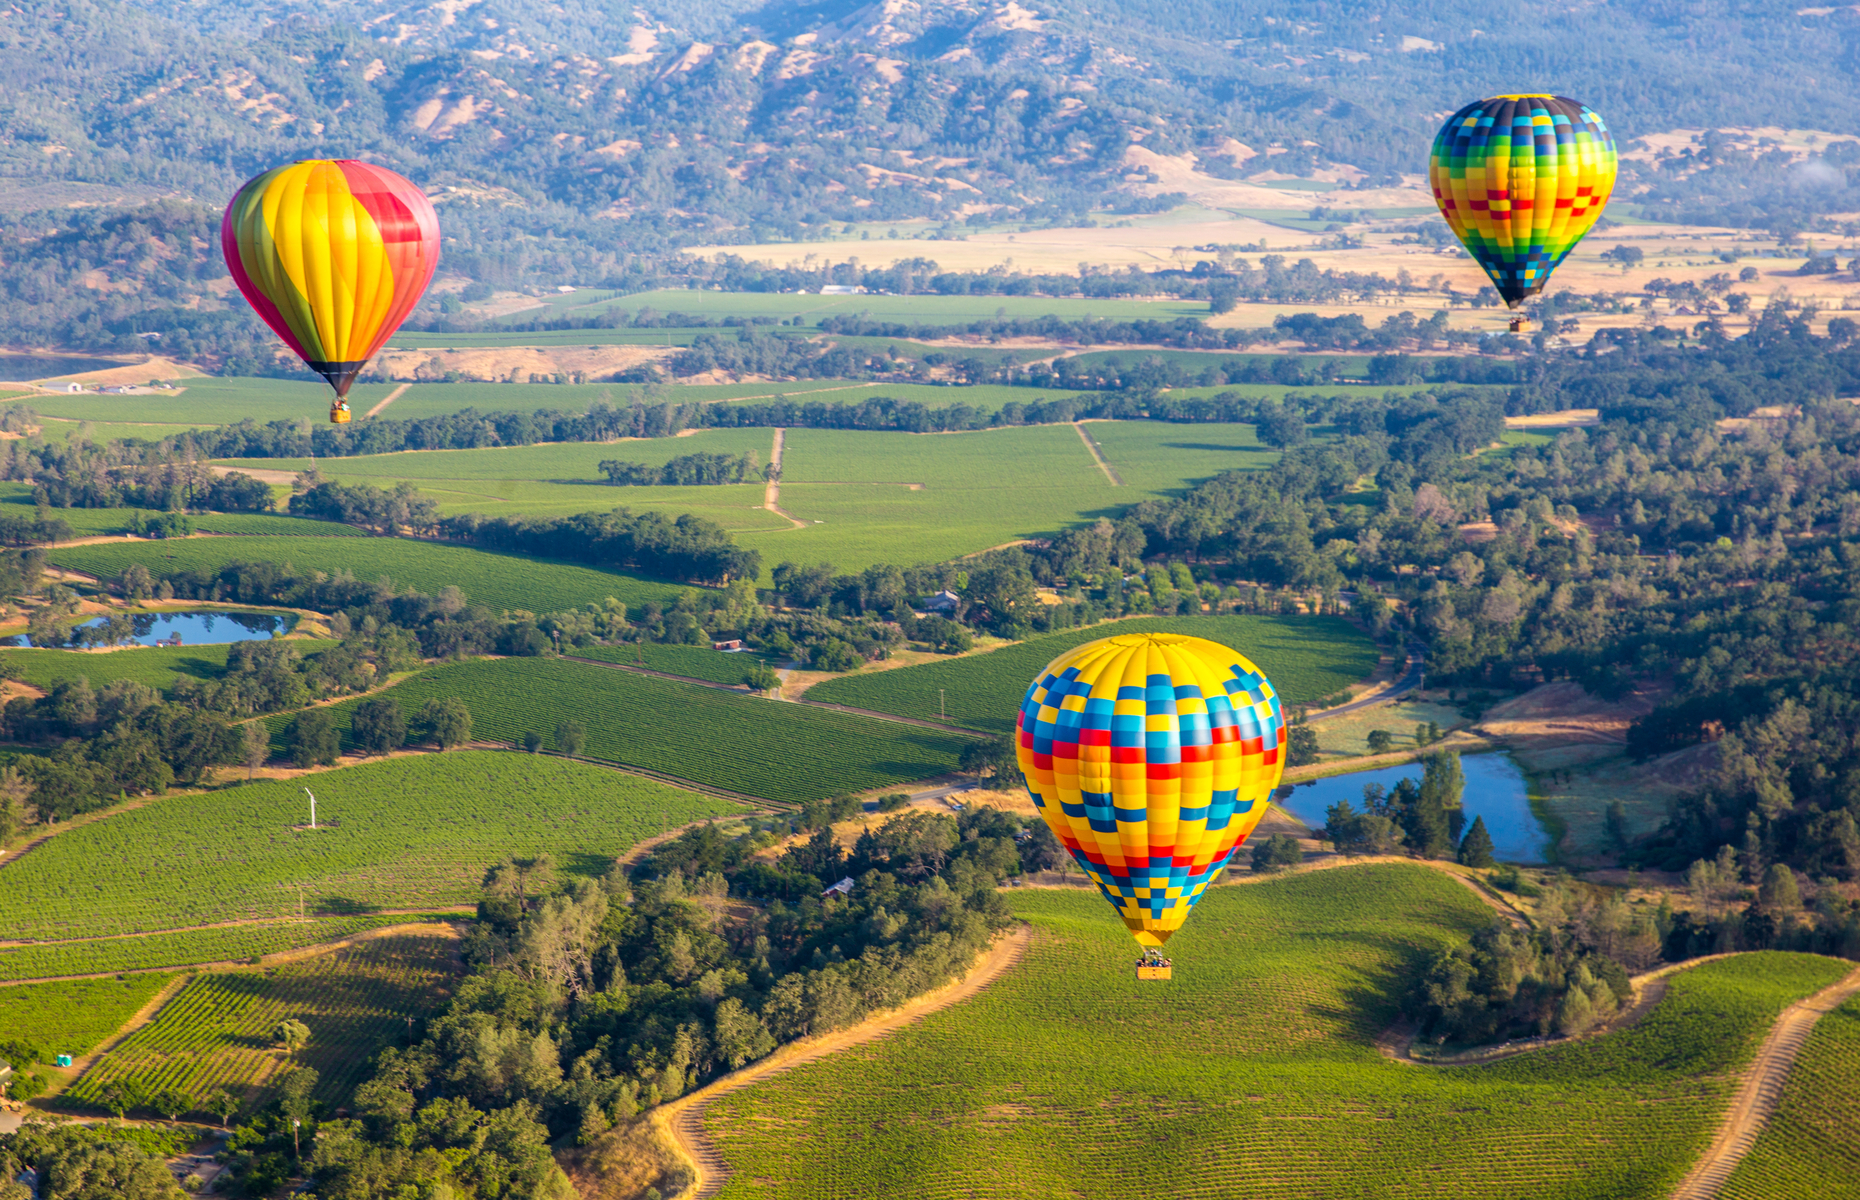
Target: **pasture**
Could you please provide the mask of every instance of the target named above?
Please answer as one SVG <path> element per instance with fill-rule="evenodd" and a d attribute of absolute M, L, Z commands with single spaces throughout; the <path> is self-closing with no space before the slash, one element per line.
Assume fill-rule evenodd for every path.
<path fill-rule="evenodd" d="M 661 314 L 682 313 L 713 320 L 765 317 L 813 326 L 828 316 L 860 316 L 879 321 L 934 325 L 968 324 L 1000 317 L 1010 319 L 1040 317 L 1171 320 L 1182 317 L 1205 318 L 1209 311 L 1206 301 L 1063 298 L 1030 296 L 858 295 L 836 295 L 660 289 L 575 307 L 577 317 L 605 313 L 630 315 L 649 308 Z M 510 316 L 512 321 L 525 321 L 539 314 L 532 310 Z M 844 247 L 845 252 L 865 254 L 863 245 Z"/>
<path fill-rule="evenodd" d="M 86 1055 L 111 1036 L 167 984 L 169 976 L 143 973 L 119 979 L 71 980 L 0 988 L 0 1044 L 12 1042 L 34 1047 L 46 1055 L 47 1064 L 58 1054 Z M 14 1061 L 15 1070 L 25 1070 L 30 1064 Z"/>
<path fill-rule="evenodd" d="M 817 683 L 806 693 L 809 700 L 841 704 L 920 719 L 936 719 L 941 704 L 951 723 L 992 734 L 1011 733 L 1023 695 L 1043 667 L 1067 649 L 1108 636 L 1149 631 L 1180 633 L 1207 638 L 1238 649 L 1262 668 L 1286 701 L 1295 705 L 1329 695 L 1369 674 L 1379 655 L 1369 636 L 1339 618 L 1238 615 L 1206 617 L 1140 617 L 1036 637 L 988 652 L 888 670 L 857 673 Z"/>
<path fill-rule="evenodd" d="M 213 572 L 232 562 L 288 562 L 299 570 L 348 571 L 363 581 L 387 578 L 397 587 L 433 594 L 449 584 L 461 587 L 470 601 L 498 611 L 563 611 L 612 597 L 635 607 L 654 600 L 669 606 L 683 589 L 680 585 L 617 572 L 470 547 L 397 538 L 303 537 L 286 540 L 264 537 L 230 536 L 51 548 L 48 555 L 54 564 L 106 579 L 116 577 L 131 563 L 140 563 L 158 578 L 184 571 Z"/>
<path fill-rule="evenodd" d="M 1227 471 L 1263 470 L 1278 462 L 1280 452 L 1257 442 L 1253 426 L 1241 424 L 1173 424 L 1127 421 L 1090 421 L 1079 426 L 1097 443 L 1101 454 L 1131 492 L 1129 503 L 1152 496 L 1178 496 L 1195 484 Z"/>
<path fill-rule="evenodd" d="M 588 735 L 583 755 L 782 803 L 796 803 L 846 792 L 899 785 L 952 771 L 966 738 L 961 735 L 795 705 L 578 662 L 539 658 L 511 658 L 446 665 L 419 674 L 382 693 L 398 700 L 411 717 L 427 700 L 457 696 L 472 709 L 474 738 L 515 743 L 533 731 L 551 745 L 554 729 L 563 719 L 583 722 Z M 346 744 L 352 701 L 331 708 Z M 279 748 L 289 716 L 267 718 Z M 511 756 L 507 770 L 521 772 L 533 760 Z"/>
<path fill-rule="evenodd" d="M 1781 1100 L 1772 1118 L 1718 1194 L 1726 1200 L 1794 1200 L 1811 1196 L 1819 1200 L 1853 1200 L 1860 1195 L 1860 1144 L 1856 1144 L 1853 1131 L 1860 1126 L 1860 999 L 1853 999 L 1820 1018 L 1791 1069 Z"/>
<path fill-rule="evenodd" d="M 36 943 L 0 949 L 0 981 L 173 968 L 242 961 L 335 942 L 377 928 L 438 918 L 429 915 L 389 915 L 292 918 L 256 924 L 234 925 L 75 941 Z"/>
<path fill-rule="evenodd" d="M 60 679 L 86 678 L 95 689 L 118 680 L 129 680 L 165 693 L 181 678 L 209 680 L 224 676 L 229 645 L 204 645 L 177 647 L 138 647 L 99 652 L 32 648 L 11 648 L 0 651 L 0 660 L 17 665 L 22 671 L 21 681 L 44 690 Z M 297 648 L 307 653 L 334 643 L 300 641 Z"/>
<path fill-rule="evenodd" d="M 212 793 L 176 794 L 58 834 L 0 870 L 0 938 L 52 939 L 179 929 L 212 923 L 296 915 L 301 903 L 309 913 L 365 913 L 370 908 L 427 907 L 475 902 L 484 870 L 507 854 L 552 853 L 569 871 L 597 875 L 639 840 L 666 827 L 739 811 L 735 804 L 597 767 L 560 759 L 464 750 L 443 754 L 408 756 L 319 774 L 307 780 L 262 781 Z M 318 797 L 319 830 L 299 829 L 308 820 L 306 783 Z"/>
<path fill-rule="evenodd" d="M 444 1002 L 455 971 L 453 939 L 438 930 L 388 937 L 315 958 L 262 971 L 202 974 L 193 979 L 148 1023 L 95 1063 L 65 1094 L 68 1100 L 100 1108 L 111 1085 L 134 1080 L 147 1091 L 177 1088 L 202 1105 L 211 1093 L 223 1087 L 244 1101 L 246 1113 L 255 1112 L 269 1097 L 274 1079 L 294 1066 L 308 1066 L 320 1073 L 316 1098 L 334 1107 L 346 1103 L 354 1087 L 371 1075 L 371 1058 L 383 1047 L 405 1043 L 408 1020 L 428 1016 Z M 271 1041 L 271 1029 L 285 1019 L 299 1020 L 310 1029 L 310 1038 L 293 1059 Z"/>
<path fill-rule="evenodd" d="M 1703 1145 L 1734 1085 L 1725 1075 L 1749 1057 L 1778 1010 L 1845 973 L 1846 963 L 1807 955 L 1763 954 L 1707 964 L 1676 977 L 1666 999 L 1636 1029 L 1479 1068 L 1436 1070 L 1384 1060 L 1372 1040 L 1398 1016 L 1401 990 L 1428 955 L 1484 925 L 1491 915 L 1464 887 L 1425 867 L 1363 865 L 1209 890 L 1185 931 L 1170 942 L 1176 978 L 1165 985 L 1132 980 L 1133 943 L 1099 896 L 1072 888 L 1015 892 L 1009 902 L 1035 929 L 1027 957 L 980 994 L 876 1041 L 800 1066 L 718 1100 L 705 1121 L 732 1173 L 725 1198 L 1064 1196 L 1141 1200 L 1156 1196 L 1379 1197 L 1400 1194 L 1488 1200 L 1625 1200 L 1663 1196 Z"/>

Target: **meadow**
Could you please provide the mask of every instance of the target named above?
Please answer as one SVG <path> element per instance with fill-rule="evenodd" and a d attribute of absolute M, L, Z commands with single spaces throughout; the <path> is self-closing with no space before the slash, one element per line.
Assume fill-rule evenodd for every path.
<path fill-rule="evenodd" d="M 1453 1197 L 1468 1200 L 1634 1200 L 1664 1195 L 1703 1145 L 1734 1084 L 1725 1075 L 1748 1058 L 1780 1008 L 1846 972 L 1839 960 L 1781 953 L 1709 963 L 1675 978 L 1667 997 L 1636 1029 L 1479 1068 L 1431 1069 L 1384 1060 L 1372 1040 L 1398 1016 L 1401 990 L 1427 955 L 1485 924 L 1491 915 L 1458 883 L 1419 866 L 1363 865 L 1208 891 L 1189 926 L 1170 943 L 1176 978 L 1165 985 L 1132 980 L 1133 944 L 1098 896 L 1071 888 L 1012 892 L 1009 903 L 1035 930 L 1026 958 L 980 994 L 876 1041 L 803 1065 L 718 1100 L 705 1121 L 732 1173 L 722 1197 L 1077 1197 Z"/>
<path fill-rule="evenodd" d="M 299 570 L 348 571 L 361 580 L 390 579 L 396 587 L 434 594 L 447 585 L 458 585 L 471 601 L 497 611 L 564 611 L 612 597 L 636 608 L 653 601 L 670 606 L 683 589 L 681 585 L 617 572 L 463 546 L 396 538 L 278 538 L 230 536 L 51 548 L 49 556 L 53 564 L 107 579 L 117 577 L 131 563 L 141 563 L 159 578 L 186 570 L 213 572 L 232 562 L 288 562 Z"/>
<path fill-rule="evenodd" d="M 34 1047 L 50 1058 L 59 1054 L 86 1055 L 111 1036 L 167 984 L 168 975 L 140 974 L 118 979 L 78 980 L 0 987 L 0 1043 L 15 1042 Z M 13 1062 L 15 1070 L 24 1070 L 28 1064 Z"/>
<path fill-rule="evenodd" d="M 1231 470 L 1263 470 L 1278 462 L 1280 452 L 1257 442 L 1253 426 L 1241 424 L 1166 424 L 1157 422 L 1093 421 L 1080 425 L 1125 486 L 1140 495 L 1128 496 L 1129 503 L 1151 496 L 1178 496 L 1199 482 Z"/>
<path fill-rule="evenodd" d="M 773 659 L 752 651 L 724 653 L 704 647 L 648 643 L 614 646 L 591 646 L 567 651 L 577 657 L 643 667 L 650 670 L 731 685 L 741 684 L 745 673 L 757 665 L 772 664 Z"/>
<path fill-rule="evenodd" d="M 931 325 L 965 324 L 1002 317 L 1012 319 L 1052 315 L 1070 319 L 1086 318 L 1172 320 L 1182 317 L 1205 318 L 1210 313 L 1206 301 L 1062 298 L 1029 296 L 851 295 L 763 292 L 725 292 L 667 289 L 620 296 L 603 302 L 575 306 L 577 317 L 605 312 L 632 314 L 648 308 L 662 314 L 683 313 L 718 321 L 733 317 L 765 317 L 814 325 L 828 316 L 862 316 L 873 320 Z M 540 315 L 534 311 L 512 314 L 511 321 L 525 321 Z"/>
<path fill-rule="evenodd" d="M 1792 1067 L 1781 1099 L 1770 1121 L 1718 1194 L 1725 1200 L 1794 1200 L 1811 1196 L 1819 1200 L 1853 1200 L 1860 1195 L 1860 1144 L 1856 1144 L 1853 1131 L 1860 1126 L 1860 999 L 1853 999 L 1820 1018 Z"/>
<path fill-rule="evenodd" d="M 529 731 L 541 735 L 549 746 L 558 722 L 575 719 L 586 726 L 585 756 L 782 803 L 795 803 L 841 793 L 903 784 L 952 771 L 966 736 L 796 705 L 584 663 L 545 658 L 510 658 L 446 665 L 419 674 L 382 693 L 397 699 L 411 716 L 428 700 L 457 696 L 473 711 L 473 738 L 517 743 Z M 330 709 L 347 744 L 349 716 L 357 702 L 345 702 Z M 279 749 L 290 717 L 267 718 Z M 531 760 L 511 757 L 515 772 Z"/>
<path fill-rule="evenodd" d="M 256 924 L 235 925 L 76 941 L 38 943 L 0 949 L 0 982 L 16 980 L 186 967 L 244 961 L 330 943 L 382 927 L 440 919 L 438 915 L 388 915 L 292 918 Z"/>
<path fill-rule="evenodd" d="M 301 903 L 312 913 L 473 903 L 486 868 L 508 854 L 552 853 L 569 870 L 598 875 L 637 841 L 666 827 L 740 811 L 729 802 L 577 762 L 462 749 L 451 753 L 408 756 L 322 773 L 306 780 L 262 781 L 211 793 L 176 794 L 61 833 L 0 869 L 0 938 L 52 939 L 176 929 L 220 922 L 293 916 Z M 320 829 L 307 831 L 306 785 L 316 792 Z"/>
<path fill-rule="evenodd" d="M 22 682 L 45 690 L 58 680 L 88 679 L 94 689 L 118 680 L 129 680 L 165 693 L 181 678 L 208 680 L 220 678 L 225 672 L 229 646 L 224 644 L 165 648 L 140 647 L 99 652 L 32 648 L 11 648 L 0 650 L 0 660 L 20 667 Z M 302 641 L 297 648 L 307 653 L 334 643 Z"/>
<path fill-rule="evenodd" d="M 879 562 L 905 566 L 945 560 L 1025 538 L 1046 535 L 1115 511 L 1127 498 L 1097 466 L 1075 429 L 1061 424 L 945 435 L 793 429 L 787 433 L 780 506 L 809 527 L 739 536 L 738 542 L 762 551 L 765 565 L 827 562 L 848 573 Z"/>
<path fill-rule="evenodd" d="M 940 707 L 952 724 L 996 734 L 1010 734 L 1024 693 L 1044 666 L 1070 647 L 1117 634 L 1156 631 L 1201 636 L 1239 649 L 1262 668 L 1286 701 L 1295 705 L 1329 695 L 1371 673 L 1379 654 L 1369 636 L 1340 618 L 1238 615 L 1206 617 L 1141 617 L 1036 637 L 989 652 L 889 670 L 850 674 L 814 685 L 807 693 L 808 700 L 848 705 L 901 716 L 935 719 Z"/>
<path fill-rule="evenodd" d="M 96 1063 L 66 1092 L 67 1099 L 99 1108 L 111 1084 L 134 1080 L 150 1092 L 174 1087 L 201 1103 L 222 1086 L 244 1101 L 246 1113 L 255 1112 L 269 1096 L 273 1079 L 295 1065 L 319 1071 L 316 1098 L 333 1107 L 346 1103 L 354 1087 L 372 1074 L 371 1059 L 379 1048 L 404 1041 L 409 1022 L 431 1014 L 445 1001 L 454 972 L 455 940 L 438 931 L 394 936 L 265 971 L 199 974 L 150 1021 Z M 310 1038 L 292 1059 L 271 1041 L 271 1030 L 283 1019 L 298 1019 L 310 1029 Z"/>
<path fill-rule="evenodd" d="M 200 427 L 232 424 L 250 418 L 262 424 L 274 420 L 326 421 L 331 394 L 327 385 L 307 373 L 304 379 L 278 379 L 255 377 L 197 377 L 182 381 L 182 390 L 175 394 L 109 395 L 35 395 L 27 402 L 34 411 L 53 417 L 102 423 L 141 423 L 156 426 Z M 387 395 L 395 384 L 359 383 L 351 390 L 351 405 L 360 414 Z M 159 438 L 162 432 L 123 435 Z"/>

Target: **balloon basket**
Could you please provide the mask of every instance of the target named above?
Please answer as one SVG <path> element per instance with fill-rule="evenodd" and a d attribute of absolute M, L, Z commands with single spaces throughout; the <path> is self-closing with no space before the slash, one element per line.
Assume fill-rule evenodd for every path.
<path fill-rule="evenodd" d="M 331 407 L 329 415 L 330 422 L 336 424 L 349 423 L 352 418 L 351 410 L 347 404 L 338 404 Z"/>
<path fill-rule="evenodd" d="M 1526 317 L 1519 316 L 1515 316 L 1510 319 L 1509 326 L 1509 333 L 1514 334 L 1522 334 L 1529 331 L 1529 323 Z"/>
<path fill-rule="evenodd" d="M 1136 968 L 1136 978 L 1140 981 L 1167 981 L 1172 979 L 1172 966 L 1156 965 L 1141 965 Z"/>

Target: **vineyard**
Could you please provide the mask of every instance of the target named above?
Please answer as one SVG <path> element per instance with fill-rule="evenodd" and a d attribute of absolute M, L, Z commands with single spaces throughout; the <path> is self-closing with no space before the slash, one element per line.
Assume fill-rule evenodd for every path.
<path fill-rule="evenodd" d="M 515 742 L 532 730 L 548 740 L 562 720 L 582 721 L 587 730 L 585 756 L 659 772 L 704 785 L 787 803 L 915 781 L 952 771 L 967 737 L 760 698 L 578 662 L 539 658 L 509 658 L 442 666 L 418 675 L 382 693 L 398 699 L 411 717 L 429 699 L 460 697 L 472 710 L 474 737 Z M 357 701 L 331 708 L 346 741 L 349 717 Z M 279 750 L 289 717 L 268 719 Z"/>
<path fill-rule="evenodd" d="M 1230 424 L 1199 424 L 1191 426 L 1139 421 L 1093 421 L 1082 427 L 1097 444 L 1102 454 L 1126 486 L 1149 495 L 1178 495 L 1193 483 L 1230 470 L 1260 470 L 1274 465 L 1280 452 L 1257 442 L 1252 425 Z"/>
<path fill-rule="evenodd" d="M 165 693 L 181 677 L 203 680 L 217 679 L 225 673 L 229 645 L 220 644 L 171 648 L 136 647 L 104 652 L 26 648 L 0 650 L 0 660 L 16 664 L 22 672 L 22 682 L 46 690 L 56 680 L 86 678 L 95 689 L 118 680 L 129 680 Z M 308 654 L 332 642 L 299 643 L 299 648 Z"/>
<path fill-rule="evenodd" d="M 309 815 L 301 781 L 265 781 L 211 794 L 180 794 L 61 833 L 0 870 L 0 937 L 68 938 L 159 930 L 236 920 L 296 915 L 301 897 L 309 913 L 473 903 L 485 868 L 508 854 L 552 853 L 570 871 L 598 875 L 634 843 L 667 827 L 738 811 L 734 804 L 613 771 L 554 758 L 478 750 L 404 757 L 320 774 L 311 779 L 323 828 L 299 831 Z"/>
<path fill-rule="evenodd" d="M 0 949 L 0 981 L 172 968 L 241 961 L 333 942 L 378 928 L 439 918 L 431 916 L 401 914 L 313 918 L 76 941 L 50 942 Z"/>
<path fill-rule="evenodd" d="M 287 561 L 299 570 L 349 571 L 364 581 L 387 577 L 400 589 L 411 588 L 431 594 L 450 584 L 460 587 L 472 601 L 496 610 L 562 611 L 612 597 L 635 607 L 655 600 L 669 607 L 682 589 L 677 585 L 586 567 L 473 548 L 395 538 L 299 537 L 284 541 L 268 537 L 230 536 L 163 541 L 55 547 L 49 552 L 54 564 L 104 578 L 115 578 L 131 563 L 140 563 L 159 577 L 183 571 L 212 572 L 233 561 Z"/>
<path fill-rule="evenodd" d="M 724 1197 L 1156 1197 L 1450 1197 L 1471 1200 L 1627 1200 L 1663 1196 L 1703 1145 L 1734 1084 L 1725 1073 L 1748 1057 L 1780 1007 L 1845 973 L 1838 961 L 1777 953 L 1710 963 L 1675 978 L 1667 1001 L 1635 1030 L 1482 1068 L 1425 1069 L 1384 1059 L 1371 1042 L 1397 1016 L 1400 992 L 1426 955 L 1484 925 L 1491 916 L 1466 889 L 1437 873 L 1407 865 L 1365 865 L 1210 891 L 1185 931 L 1170 942 L 1176 977 L 1166 987 L 1132 980 L 1133 945 L 1096 896 L 1071 889 L 1014 893 L 1011 904 L 1036 930 L 1027 958 L 980 994 L 881 1040 L 805 1065 L 718 1100 L 705 1120 L 732 1172 Z"/>
<path fill-rule="evenodd" d="M 380 1048 L 405 1042 L 408 1018 L 420 1019 L 442 1005 L 455 968 L 453 939 L 438 932 L 386 938 L 317 958 L 264 971 L 201 974 L 191 981 L 147 1024 L 92 1066 L 66 1095 L 73 1101 L 99 1107 L 111 1084 L 134 1080 L 150 1092 L 175 1088 L 200 1101 L 222 1086 L 246 1100 L 248 1113 L 263 1105 L 273 1076 L 293 1063 L 271 1042 L 271 1031 L 281 1020 L 296 1019 L 310 1028 L 310 1036 L 294 1063 L 319 1071 L 317 1098 L 333 1106 L 344 1104 L 355 1086 L 370 1074 L 370 1060 Z"/>
<path fill-rule="evenodd" d="M 1855 999 L 1819 1019 L 1790 1072 L 1782 1098 L 1769 1123 L 1719 1194 L 1726 1200 L 1796 1200 L 1805 1196 L 1823 1200 L 1855 1200 L 1860 1197 L 1860 1147 L 1853 1132 L 1860 1127 L 1860 999 Z"/>
<path fill-rule="evenodd" d="M 145 974 L 120 979 L 71 981 L 0 987 L 0 1044 L 16 1042 L 35 1047 L 48 1056 L 68 1053 L 78 1057 L 87 1054 L 117 1031 L 168 983 L 169 975 Z M 14 1062 L 16 1070 L 28 1065 Z"/>
<path fill-rule="evenodd" d="M 1371 673 L 1379 655 L 1368 635 L 1339 618 L 1234 615 L 1216 617 L 1136 618 L 1038 637 L 984 654 L 828 680 L 809 689 L 806 698 L 917 718 L 937 718 L 940 704 L 952 723 L 991 733 L 1010 733 L 1024 692 L 1043 667 L 1066 649 L 1115 634 L 1155 631 L 1189 634 L 1220 642 L 1240 650 L 1260 666 L 1289 703 L 1309 702 L 1333 693 Z"/>
<path fill-rule="evenodd" d="M 756 653 L 724 653 L 702 647 L 649 643 L 636 643 L 622 646 L 593 646 L 571 651 L 575 656 L 600 661 L 643 667 L 649 670 L 732 685 L 741 685 L 745 672 L 771 661 Z"/>

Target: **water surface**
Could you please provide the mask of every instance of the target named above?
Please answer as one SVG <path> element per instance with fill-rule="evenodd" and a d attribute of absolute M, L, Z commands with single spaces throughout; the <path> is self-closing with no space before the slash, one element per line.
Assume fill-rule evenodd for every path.
<path fill-rule="evenodd" d="M 1461 757 L 1465 783 L 1462 802 L 1467 827 L 1475 817 L 1483 817 L 1499 860 L 1527 863 L 1545 862 L 1551 841 L 1529 806 L 1525 779 L 1520 769 L 1507 754 L 1489 753 Z M 1420 779 L 1424 773 L 1420 762 L 1339 775 L 1299 784 L 1279 804 L 1315 830 L 1326 822 L 1326 808 L 1347 799 L 1358 812 L 1363 810 L 1363 786 L 1374 782 L 1391 791 L 1402 778 Z"/>
<path fill-rule="evenodd" d="M 268 638 L 275 632 L 287 632 L 296 623 L 294 615 L 262 612 L 176 612 L 131 614 L 115 617 L 97 617 L 74 630 L 72 644 L 104 645 L 95 632 L 87 634 L 83 632 L 101 630 L 110 620 L 129 621 L 132 631 L 129 639 L 119 639 L 117 644 L 151 646 L 159 644 L 174 644 L 174 638 L 179 634 L 181 645 L 207 645 Z"/>

